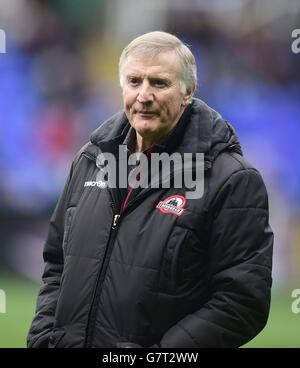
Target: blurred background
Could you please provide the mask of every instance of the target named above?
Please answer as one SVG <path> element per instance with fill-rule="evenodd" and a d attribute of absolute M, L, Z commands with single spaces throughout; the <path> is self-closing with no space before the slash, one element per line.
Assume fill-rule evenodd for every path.
<path fill-rule="evenodd" d="M 262 173 L 269 193 L 271 225 L 275 233 L 272 300 L 270 316 L 266 328 L 245 347 L 300 347 L 300 315 L 292 312 L 292 290 L 300 287 L 300 83 L 300 55 L 291 51 L 291 32 L 300 26 L 300 2 L 296 0 L 184 0 L 0 0 L 0 28 L 6 32 L 6 53 L 0 54 L 0 289 L 4 290 L 6 313 L 0 313 L 0 347 L 25 347 L 25 340 L 34 311 L 43 268 L 42 251 L 50 217 L 64 184 L 74 155 L 89 138 L 91 132 L 110 116 L 122 108 L 121 93 L 118 80 L 118 59 L 122 49 L 135 37 L 151 30 L 164 30 L 175 34 L 191 47 L 198 65 L 198 86 L 196 95 L 216 110 L 235 127 L 245 155 Z"/>

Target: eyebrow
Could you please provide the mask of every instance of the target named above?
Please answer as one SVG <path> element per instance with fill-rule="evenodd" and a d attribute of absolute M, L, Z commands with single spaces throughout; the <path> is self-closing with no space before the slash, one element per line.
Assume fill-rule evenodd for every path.
<path fill-rule="evenodd" d="M 166 82 L 168 84 L 172 84 L 171 79 L 165 76 L 154 76 L 156 75 L 148 77 L 150 81 L 153 81 L 157 80 Z M 130 74 L 126 76 L 126 80 L 129 81 L 131 79 L 143 79 L 137 74 Z"/>

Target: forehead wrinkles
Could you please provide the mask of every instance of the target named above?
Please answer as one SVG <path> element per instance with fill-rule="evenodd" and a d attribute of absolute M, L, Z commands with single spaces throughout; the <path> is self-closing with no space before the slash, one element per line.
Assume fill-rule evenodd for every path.
<path fill-rule="evenodd" d="M 149 52 L 135 52 L 129 55 L 125 61 L 124 66 L 123 72 L 125 76 L 135 73 L 140 74 L 144 72 L 157 75 L 164 76 L 168 77 L 173 76 L 180 78 L 182 77 L 182 69 L 180 61 L 178 56 L 175 52 L 171 50 L 172 51 L 156 52 L 157 53 Z"/>

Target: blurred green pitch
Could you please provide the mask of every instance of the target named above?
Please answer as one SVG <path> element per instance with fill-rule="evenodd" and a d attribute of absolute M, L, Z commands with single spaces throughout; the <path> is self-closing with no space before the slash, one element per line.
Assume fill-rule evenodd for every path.
<path fill-rule="evenodd" d="M 5 274 L 0 276 L 0 289 L 4 290 L 6 295 L 6 314 L 0 313 L 0 348 L 26 348 L 26 338 L 30 324 L 34 314 L 37 294 L 39 289 L 39 285 L 16 277 L 17 276 Z M 244 346 L 248 348 L 300 348 L 300 314 L 293 314 L 291 307 L 292 301 L 291 294 L 292 290 L 297 288 L 297 285 L 280 290 L 273 291 L 270 315 L 267 325 L 263 331 L 254 339 Z"/>

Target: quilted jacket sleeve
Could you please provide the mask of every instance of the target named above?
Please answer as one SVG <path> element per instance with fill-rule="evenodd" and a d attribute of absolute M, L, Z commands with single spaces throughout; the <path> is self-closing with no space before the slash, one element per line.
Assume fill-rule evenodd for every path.
<path fill-rule="evenodd" d="M 209 230 L 210 234 L 209 248 L 210 254 L 210 267 L 208 280 L 210 292 L 209 299 L 200 309 L 181 320 L 165 333 L 160 343 L 161 348 L 175 347 L 192 348 L 213 347 L 217 348 L 226 347 L 239 347 L 254 338 L 264 327 L 268 317 L 270 301 L 273 234 L 270 228 L 268 217 L 268 202 L 267 193 L 261 177 L 255 169 L 243 169 L 233 174 L 222 186 L 215 197 L 210 207 L 211 223 Z"/>
<path fill-rule="evenodd" d="M 45 266 L 42 278 L 43 282 L 38 295 L 36 307 L 36 312 L 31 325 L 27 338 L 27 346 L 37 348 L 48 347 L 49 337 L 52 330 L 58 295 L 59 293 L 60 281 L 63 269 L 63 254 L 62 247 L 64 228 L 64 220 L 68 202 L 67 197 L 72 174 L 73 165 L 63 191 L 51 218 L 47 238 L 44 247 L 43 255 Z"/>

